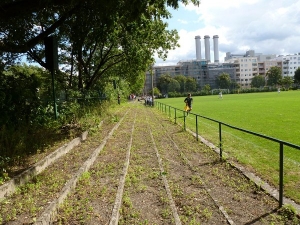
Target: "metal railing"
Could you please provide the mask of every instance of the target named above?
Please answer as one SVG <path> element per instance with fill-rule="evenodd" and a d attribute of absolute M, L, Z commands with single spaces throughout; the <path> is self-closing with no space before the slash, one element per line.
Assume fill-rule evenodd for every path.
<path fill-rule="evenodd" d="M 287 146 L 295 149 L 300 150 L 300 146 L 278 139 L 258 133 L 254 132 L 228 124 L 222 122 L 208 117 L 193 113 L 188 113 L 191 114 L 195 116 L 196 136 L 197 141 L 199 135 L 198 130 L 198 118 L 203 118 L 210 121 L 217 123 L 218 123 L 219 127 L 218 129 L 219 133 L 219 141 L 220 159 L 222 159 L 223 150 L 222 147 L 222 125 L 233 129 L 265 139 L 279 144 L 279 207 L 282 207 L 283 203 L 283 185 L 284 175 L 283 171 L 284 167 L 283 163 L 284 153 L 284 146 Z M 163 112 L 167 112 L 167 107 L 168 109 L 168 113 L 170 118 L 171 116 L 171 109 L 175 110 L 174 111 L 174 118 L 176 124 L 177 122 L 177 118 L 180 118 L 177 116 L 178 112 L 178 111 L 183 113 L 183 127 L 185 131 L 186 129 L 186 113 L 185 111 L 165 104 L 157 101 L 156 100 L 155 105 L 159 110 Z"/>

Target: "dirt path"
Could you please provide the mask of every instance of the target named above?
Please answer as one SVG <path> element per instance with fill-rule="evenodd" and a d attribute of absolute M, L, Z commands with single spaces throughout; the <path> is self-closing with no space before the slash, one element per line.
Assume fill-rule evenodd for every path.
<path fill-rule="evenodd" d="M 138 103 L 125 104 L 122 109 L 111 119 L 104 122 L 99 129 L 83 143 L 65 155 L 26 185 L 22 187 L 14 194 L 0 203 L 0 224 L 122 224 L 259 224 L 299 224 L 299 220 L 289 218 L 286 213 L 282 215 L 277 209 L 278 202 L 247 179 L 237 170 L 225 162 L 220 162 L 218 155 L 205 145 L 197 141 L 190 135 L 154 109 Z"/>

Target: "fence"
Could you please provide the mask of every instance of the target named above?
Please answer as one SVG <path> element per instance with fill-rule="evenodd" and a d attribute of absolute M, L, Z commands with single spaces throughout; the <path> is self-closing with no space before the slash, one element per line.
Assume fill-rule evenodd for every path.
<path fill-rule="evenodd" d="M 220 159 L 222 159 L 223 150 L 222 147 L 222 126 L 225 126 L 230 128 L 236 130 L 249 134 L 265 139 L 266 139 L 279 144 L 279 207 L 282 207 L 283 203 L 283 191 L 284 171 L 283 173 L 284 167 L 283 161 L 284 157 L 284 146 L 288 146 L 295 149 L 300 150 L 300 146 L 281 140 L 261 134 L 244 129 L 227 124 L 220 121 L 196 114 L 190 112 L 189 114 L 194 115 L 195 117 L 196 139 L 198 140 L 199 135 L 198 130 L 199 126 L 198 122 L 198 118 L 203 118 L 203 119 L 211 121 L 215 123 L 218 123 L 219 141 Z M 155 101 L 155 106 L 161 111 L 166 113 L 168 108 L 169 117 L 171 117 L 171 109 L 174 110 L 174 119 L 176 124 L 177 122 L 177 118 L 181 117 L 177 116 L 178 112 L 181 112 L 183 116 L 183 127 L 185 131 L 186 129 L 186 115 L 184 110 L 181 110 L 176 108 L 157 101 Z"/>

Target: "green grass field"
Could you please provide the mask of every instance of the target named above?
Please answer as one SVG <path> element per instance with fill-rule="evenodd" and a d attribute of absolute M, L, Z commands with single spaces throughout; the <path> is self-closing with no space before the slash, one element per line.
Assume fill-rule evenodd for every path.
<path fill-rule="evenodd" d="M 187 128 L 196 131 L 196 118 L 195 114 L 211 118 L 230 125 L 265 135 L 291 143 L 296 145 L 300 145 L 300 91 L 288 91 L 279 93 L 275 92 L 224 95 L 221 100 L 218 95 L 204 96 L 193 96 L 192 114 L 185 118 Z M 228 153 L 230 158 L 238 161 L 255 172 L 275 187 L 278 188 L 279 178 L 279 144 L 274 142 L 270 141 L 223 126 L 222 127 L 222 145 L 224 152 Z M 300 187 L 300 150 L 284 146 L 284 192 L 285 196 L 290 197 L 300 204 L 300 192 L 298 191 Z M 218 123 L 204 119 L 198 118 L 198 133 L 203 137 L 217 146 L 219 145 Z M 157 101 L 181 110 L 176 112 L 177 122 L 183 124 L 183 110 L 185 103 L 183 102 L 184 98 L 172 98 L 168 99 L 157 99 Z M 166 107 L 164 112 L 174 120 L 174 109 Z"/>

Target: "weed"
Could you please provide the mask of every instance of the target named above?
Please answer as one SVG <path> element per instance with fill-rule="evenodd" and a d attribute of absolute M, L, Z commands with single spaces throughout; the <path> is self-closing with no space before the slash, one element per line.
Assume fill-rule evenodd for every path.
<path fill-rule="evenodd" d="M 193 217 L 191 221 L 190 219 L 189 225 L 200 225 L 200 222 L 197 222 L 195 217 Z"/>
<path fill-rule="evenodd" d="M 281 208 L 280 208 L 278 212 L 280 213 L 278 214 L 289 220 L 293 220 L 296 216 L 296 210 L 292 205 L 288 204 L 285 205 Z"/>
<path fill-rule="evenodd" d="M 171 214 L 168 208 L 166 208 L 162 210 L 161 215 L 164 219 L 167 219 Z"/>
<path fill-rule="evenodd" d="M 202 214 L 206 219 L 210 219 L 212 215 L 212 211 L 210 209 L 206 208 L 202 211 Z"/>
<path fill-rule="evenodd" d="M 130 197 L 129 198 L 128 194 L 125 194 L 123 198 L 123 203 L 125 207 L 132 208 L 133 205 L 132 204 Z"/>

